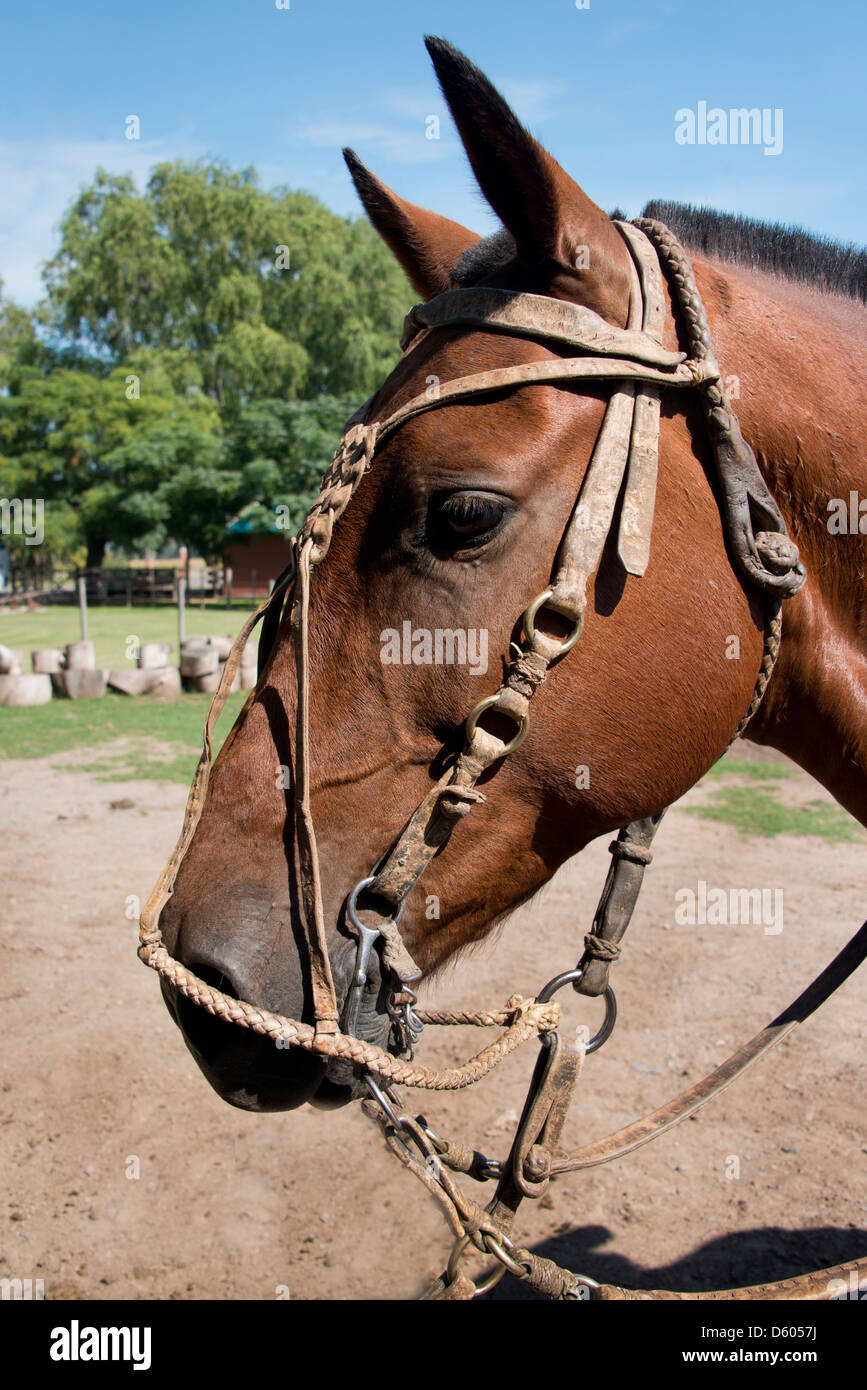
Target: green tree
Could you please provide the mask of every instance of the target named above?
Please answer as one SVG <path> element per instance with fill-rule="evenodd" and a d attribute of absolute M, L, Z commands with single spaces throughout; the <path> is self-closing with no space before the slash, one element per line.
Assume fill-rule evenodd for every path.
<path fill-rule="evenodd" d="M 224 441 L 225 465 L 243 478 L 246 491 L 244 502 L 246 519 L 253 529 L 267 530 L 277 522 L 284 529 L 296 529 L 318 493 L 321 476 L 330 463 L 344 424 L 361 403 L 363 396 L 345 394 L 338 396 L 321 396 L 311 401 L 264 400 L 253 403 L 242 410 Z"/>
<path fill-rule="evenodd" d="M 151 352 L 103 375 L 62 367 L 46 371 L 34 366 L 19 367 L 6 394 L 0 396 L 0 471 L 7 494 L 45 499 L 47 516 L 65 517 L 62 550 L 85 546 L 87 566 L 100 566 L 109 542 L 132 548 L 165 534 L 160 489 L 176 467 L 176 452 L 165 444 L 172 431 L 183 431 L 187 441 L 195 438 L 200 456 L 219 457 L 220 418 L 213 402 L 193 386 L 184 395 L 175 390 L 168 371 Z M 134 439 L 142 444 L 161 431 L 151 447 L 131 452 L 124 449 Z"/>
<path fill-rule="evenodd" d="M 93 185 L 81 193 L 61 223 L 61 247 L 44 272 L 56 330 L 86 344 L 99 359 L 117 364 L 143 347 L 190 354 L 201 370 L 203 390 L 231 414 L 258 398 L 300 399 L 355 390 L 368 396 L 395 360 L 401 319 L 414 296 L 406 278 L 366 221 L 338 218 L 311 195 L 286 189 L 262 190 L 254 170 L 234 171 L 219 163 L 175 163 L 157 165 L 142 195 L 129 178 L 98 170 Z"/>

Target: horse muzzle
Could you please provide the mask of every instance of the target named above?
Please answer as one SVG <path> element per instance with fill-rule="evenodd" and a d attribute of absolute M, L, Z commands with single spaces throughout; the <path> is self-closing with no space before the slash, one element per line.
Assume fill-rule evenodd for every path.
<path fill-rule="evenodd" d="M 327 1059 L 293 1045 L 254 1032 L 212 1015 L 202 1006 L 184 997 L 169 981 L 161 980 L 163 999 L 190 1052 L 209 1084 L 227 1103 L 248 1111 L 263 1113 L 295 1109 L 308 1102 L 320 1109 L 337 1108 L 368 1092 L 353 1063 L 340 1059 Z M 393 1024 L 389 1011 L 390 991 L 385 982 L 378 952 L 372 948 L 365 960 L 364 981 L 359 986 L 357 941 L 338 937 L 330 953 L 336 995 L 341 1004 L 342 1025 L 350 1019 L 354 1035 L 386 1050 Z M 233 949 L 234 934 L 222 934 L 207 953 L 207 959 L 199 959 L 201 951 L 184 963 L 201 979 L 229 996 L 281 1013 L 298 1016 L 303 1012 L 294 979 L 262 981 L 258 972 L 248 971 L 244 953 Z M 187 955 L 180 943 L 179 957 Z"/>

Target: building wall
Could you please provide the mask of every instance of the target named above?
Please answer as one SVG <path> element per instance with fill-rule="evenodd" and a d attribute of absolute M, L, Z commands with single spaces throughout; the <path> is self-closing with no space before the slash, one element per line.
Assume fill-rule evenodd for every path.
<path fill-rule="evenodd" d="M 232 591 L 233 597 L 256 597 L 263 600 L 270 590 L 270 586 L 284 569 L 290 558 L 288 539 L 283 535 L 250 536 L 249 540 L 234 540 L 224 548 L 223 565 L 233 570 Z"/>

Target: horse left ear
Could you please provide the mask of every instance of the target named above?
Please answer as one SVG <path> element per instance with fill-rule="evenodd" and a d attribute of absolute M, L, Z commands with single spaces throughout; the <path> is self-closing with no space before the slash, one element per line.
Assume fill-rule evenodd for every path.
<path fill-rule="evenodd" d="M 451 272 L 463 252 L 480 240 L 479 236 L 461 225 L 402 199 L 374 176 L 350 149 L 344 149 L 343 154 L 357 191 L 371 222 L 389 246 L 417 291 L 427 299 L 452 288 Z"/>
<path fill-rule="evenodd" d="M 631 276 L 629 255 L 623 238 L 608 217 L 521 124 L 501 94 L 468 58 L 444 40 L 427 36 L 425 44 L 481 191 L 515 240 L 521 261 L 569 298 L 573 298 L 623 326 L 628 312 Z"/>

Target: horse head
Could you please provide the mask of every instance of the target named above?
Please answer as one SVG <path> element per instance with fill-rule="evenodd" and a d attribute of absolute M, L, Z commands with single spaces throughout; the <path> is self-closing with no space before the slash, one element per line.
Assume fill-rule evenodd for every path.
<path fill-rule="evenodd" d="M 337 1005 L 343 1010 L 353 982 L 357 943 L 345 916 L 351 889 L 372 872 L 463 746 L 467 713 L 498 688 L 521 636 L 521 614 L 551 585 L 554 562 L 599 436 L 612 382 L 593 379 L 527 382 L 415 412 L 383 440 L 311 578 L 309 597 L 309 802 L 318 840 L 322 914 Z M 628 573 L 610 537 L 588 586 L 583 635 L 570 654 L 555 658 L 535 693 L 526 737 L 508 758 L 493 758 L 478 777 L 473 815 L 460 817 L 406 903 L 399 930 L 410 956 L 428 976 L 538 890 L 562 863 L 598 835 L 658 812 L 692 786 L 721 755 L 749 701 L 762 651 L 762 606 L 730 566 L 715 493 L 704 417 L 691 396 L 662 397 L 656 515 L 650 560 L 641 579 Z M 295 788 L 281 770 L 295 768 L 296 667 L 287 615 L 257 684 L 213 766 L 202 813 L 161 919 L 165 945 L 177 960 L 231 997 L 298 1019 L 313 1019 L 308 938 L 300 919 Z M 589 310 L 617 331 L 629 325 L 635 275 L 625 235 L 526 130 L 487 78 L 448 44 L 429 39 L 429 52 L 480 189 L 503 224 L 489 239 L 399 198 L 347 151 L 347 163 L 366 212 L 425 301 L 468 287 L 527 293 Z M 163 982 L 167 1003 L 205 1075 L 227 1101 L 254 1111 L 341 1102 L 355 1093 L 350 1068 L 214 1019 Z M 368 407 L 367 419 L 386 419 L 411 400 L 473 374 L 562 359 L 564 350 L 543 337 L 451 324 L 418 335 Z M 385 1048 L 391 1029 L 384 970 L 374 950 L 355 1025 L 358 1035 Z M 541 606 L 535 621 L 555 653 L 572 626 L 555 608 Z M 685 347 L 681 326 L 668 300 L 661 344 L 673 354 Z M 516 730 L 496 711 L 478 717 L 491 739 L 509 740 Z M 713 276 L 698 269 L 708 308 L 716 307 Z M 730 660 L 732 636 L 739 640 L 740 660 Z"/>

